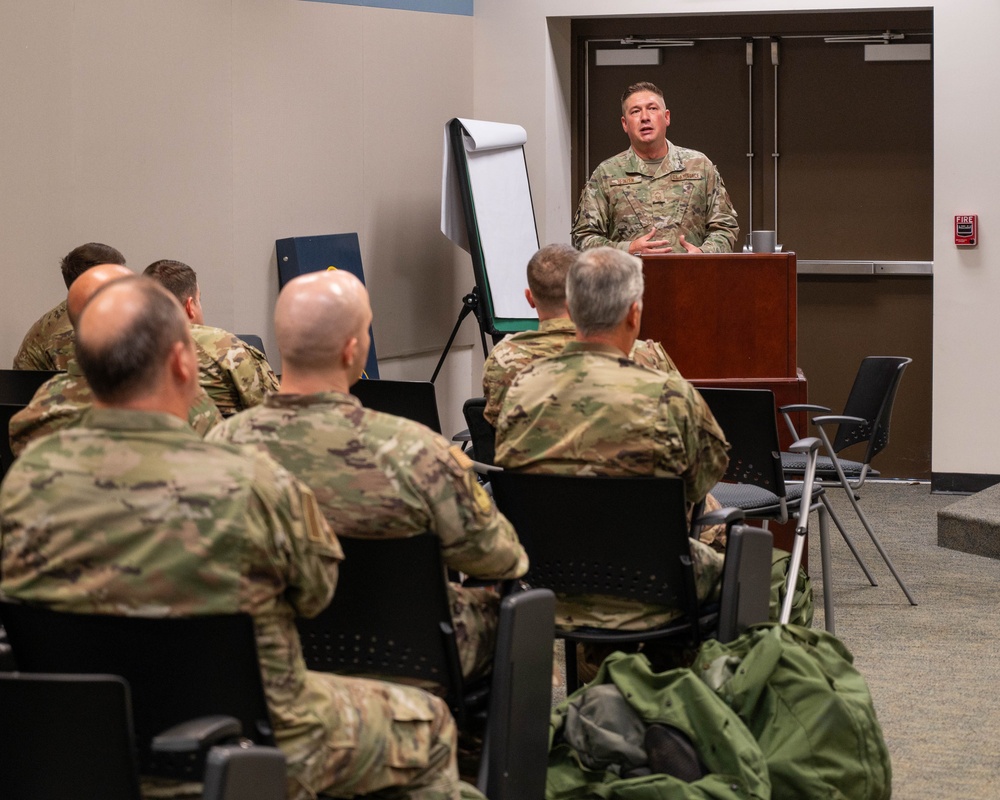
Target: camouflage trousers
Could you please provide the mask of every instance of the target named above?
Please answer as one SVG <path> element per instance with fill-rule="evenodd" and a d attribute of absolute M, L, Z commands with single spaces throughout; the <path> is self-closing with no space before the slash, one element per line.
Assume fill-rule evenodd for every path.
<path fill-rule="evenodd" d="M 449 584 L 451 610 L 463 676 L 468 680 L 480 677 L 489 673 L 493 662 L 500 595 L 491 587 L 465 587 L 455 584 Z"/>
<path fill-rule="evenodd" d="M 351 747 L 338 747 L 333 743 L 325 749 L 321 777 L 323 795 L 348 798 L 363 795 L 386 799 L 433 800 L 485 799 L 477 790 L 460 782 L 456 763 L 457 735 L 456 724 L 443 700 L 421 690 L 380 681 L 329 675 L 354 708 L 357 727 L 355 745 Z M 293 795 L 290 787 L 289 800 L 314 796 L 302 787 Z"/>
<path fill-rule="evenodd" d="M 720 524 L 703 528 L 699 532 L 698 537 L 700 541 L 710 546 L 718 552 L 724 552 L 726 544 L 726 529 L 725 525 Z M 702 513 L 708 513 L 720 509 L 721 505 L 717 499 L 710 493 L 705 498 Z"/>

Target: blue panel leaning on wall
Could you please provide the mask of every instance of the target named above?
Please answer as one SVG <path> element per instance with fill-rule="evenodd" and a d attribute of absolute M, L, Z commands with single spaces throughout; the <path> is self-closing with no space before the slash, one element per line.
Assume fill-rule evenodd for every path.
<path fill-rule="evenodd" d="M 365 283 L 357 232 L 339 234 L 305 237 L 295 237 L 276 240 L 276 248 L 279 283 L 279 290 L 291 279 L 306 273 L 333 269 L 343 269 L 352 273 Z M 379 379 L 374 333 L 370 326 L 371 344 L 363 378 Z"/>
<path fill-rule="evenodd" d="M 380 8 L 417 11 L 473 16 L 473 0 L 305 0 L 309 2 L 322 2 L 334 4 L 362 6 Z"/>

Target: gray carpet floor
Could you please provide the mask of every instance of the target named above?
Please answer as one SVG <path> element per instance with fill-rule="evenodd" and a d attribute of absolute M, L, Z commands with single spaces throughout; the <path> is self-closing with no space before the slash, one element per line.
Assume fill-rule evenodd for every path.
<path fill-rule="evenodd" d="M 842 490 L 831 491 L 831 502 L 880 586 L 871 587 L 836 529 L 831 525 L 832 572 L 828 582 L 833 595 L 836 633 L 854 655 L 856 667 L 867 680 L 892 761 L 895 800 L 939 800 L 1000 798 L 1000 688 L 1000 561 L 941 548 L 937 544 L 937 511 L 963 498 L 931 494 L 927 484 L 869 483 L 863 488 L 861 504 L 890 559 L 919 604 L 911 607 L 857 519 Z M 819 535 L 814 516 L 810 529 L 809 565 L 814 584 L 816 615 L 813 626 L 824 627 L 823 602 L 824 580 L 820 573 Z M 554 703 L 564 699 L 563 686 L 554 688 Z M 562 643 L 557 643 L 557 664 L 562 664 Z"/>
<path fill-rule="evenodd" d="M 835 528 L 832 533 L 832 573 L 830 579 L 837 635 L 854 654 L 856 666 L 868 682 L 893 762 L 893 797 L 908 800 L 951 798 L 1000 798 L 1000 748 L 996 745 L 1000 722 L 1000 561 L 941 548 L 937 544 L 937 511 L 963 498 L 931 494 L 927 485 L 881 483 L 864 486 L 861 505 L 893 563 L 919 604 L 911 607 L 856 518 L 842 490 L 831 494 L 831 501 L 880 585 L 871 588 Z M 810 536 L 810 569 L 817 594 L 815 627 L 823 624 L 818 533 Z"/>

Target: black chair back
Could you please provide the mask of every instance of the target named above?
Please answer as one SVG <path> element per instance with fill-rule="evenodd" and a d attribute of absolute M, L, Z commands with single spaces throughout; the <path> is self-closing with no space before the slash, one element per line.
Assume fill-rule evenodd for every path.
<path fill-rule="evenodd" d="M 704 388 L 698 388 L 730 444 L 730 461 L 722 481 L 733 483 L 748 484 L 766 489 L 779 497 L 786 496 L 777 426 L 775 399 L 772 391 L 760 389 Z"/>
<path fill-rule="evenodd" d="M 478 787 L 490 800 L 519 800 L 544 797 L 547 766 L 549 722 L 551 709 L 555 600 L 553 593 L 546 589 L 532 589 L 509 595 L 502 600 L 498 617 L 496 649 L 490 696 L 490 704 L 480 763 Z"/>
<path fill-rule="evenodd" d="M 78 798 L 82 800 L 140 800 L 139 778 L 135 763 L 129 688 L 122 678 L 112 675 L 71 675 L 0 673 L 0 792 L 5 800 L 37 800 L 41 798 Z"/>
<path fill-rule="evenodd" d="M 857 443 L 868 442 L 868 447 L 862 463 L 868 463 L 888 444 L 891 413 L 894 400 L 903 372 L 912 359 L 905 357 L 869 356 L 862 361 L 844 408 L 843 415 L 856 417 L 869 421 L 863 424 L 842 423 L 838 427 L 833 443 L 833 450 L 837 453 Z"/>
<path fill-rule="evenodd" d="M 254 334 L 236 334 L 239 339 L 258 350 L 266 359 L 266 354 L 261 336 Z"/>
<path fill-rule="evenodd" d="M 201 775 L 203 764 L 186 765 L 151 753 L 151 738 L 172 726 L 194 718 L 216 714 L 232 716 L 241 722 L 243 736 L 258 744 L 274 745 L 273 731 L 264 694 L 251 616 L 242 614 L 158 618 L 70 613 L 0 600 L 0 616 L 7 632 L 18 669 L 23 672 L 91 673 L 120 675 L 128 682 L 132 693 L 135 731 L 139 748 L 140 770 L 143 774 L 175 776 L 185 772 L 193 776 Z"/>
<path fill-rule="evenodd" d="M 329 606 L 313 619 L 296 619 L 306 665 L 310 670 L 347 674 L 403 677 L 431 682 L 445 688 L 448 703 L 461 726 L 465 720 L 464 688 L 439 540 L 433 533 L 404 538 L 378 539 L 340 538 L 346 559 L 340 568 L 337 589 Z"/>
<path fill-rule="evenodd" d="M 480 463 L 491 466 L 495 465 L 495 429 L 483 416 L 486 404 L 485 396 L 467 399 L 463 406 L 463 412 L 471 439 L 473 458 Z"/>
<path fill-rule="evenodd" d="M 440 435 L 442 429 L 437 405 L 434 384 L 426 381 L 402 381 L 379 379 L 364 379 L 355 383 L 349 390 L 358 398 L 364 407 L 418 421 Z"/>
<path fill-rule="evenodd" d="M 39 387 L 46 381 L 60 372 L 54 371 L 1 369 L 0 374 L 0 403 L 26 406 L 30 401 Z"/>
<path fill-rule="evenodd" d="M 556 476 L 522 473 L 506 470 L 490 475 L 496 504 L 513 524 L 529 556 L 530 568 L 525 580 L 531 585 L 567 595 L 600 594 L 680 609 L 691 622 L 697 620 L 697 602 L 690 554 L 683 482 L 678 478 Z"/>

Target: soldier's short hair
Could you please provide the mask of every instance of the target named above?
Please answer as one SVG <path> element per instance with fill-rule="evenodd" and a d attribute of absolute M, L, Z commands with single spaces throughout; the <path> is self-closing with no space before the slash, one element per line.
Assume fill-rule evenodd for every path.
<path fill-rule="evenodd" d="M 567 297 L 570 315 L 580 333 L 586 335 L 613 330 L 624 320 L 632 303 L 642 301 L 644 282 L 641 260 L 624 251 L 609 247 L 600 247 L 584 251 L 570 268 L 567 280 Z"/>
<path fill-rule="evenodd" d="M 76 247 L 61 259 L 60 266 L 62 274 L 67 290 L 80 275 L 92 267 L 103 264 L 114 264 L 126 266 L 125 257 L 116 248 L 101 243 L 91 242 Z"/>
<path fill-rule="evenodd" d="M 144 270 L 143 274 L 153 279 L 173 294 L 182 305 L 191 297 L 195 297 L 198 290 L 198 282 L 196 272 L 189 266 L 179 261 L 163 259 L 152 263 Z"/>
<path fill-rule="evenodd" d="M 639 92 L 651 92 L 659 96 L 665 107 L 665 101 L 663 91 L 653 83 L 649 82 L 638 82 L 627 87 L 624 92 L 621 98 L 622 115 L 626 116 L 626 101 L 632 95 Z"/>
<path fill-rule="evenodd" d="M 124 287 L 136 293 L 141 303 L 140 312 L 118 322 L 112 336 L 99 336 L 99 342 L 92 342 L 87 333 L 91 326 L 85 325 L 77 332 L 76 351 L 77 360 L 92 391 L 99 400 L 109 403 L 124 402 L 139 396 L 157 383 L 158 374 L 174 343 L 186 341 L 191 336 L 188 321 L 175 298 L 161 286 L 147 277 L 135 276 L 113 281 L 97 291 L 85 307 L 81 317 L 86 318 L 87 308 L 108 289 L 119 291 Z"/>
<path fill-rule="evenodd" d="M 536 303 L 546 310 L 560 307 L 566 303 L 566 277 L 570 267 L 578 257 L 579 251 L 567 244 L 549 244 L 538 250 L 530 259 L 527 266 L 527 278 L 528 286 Z"/>

